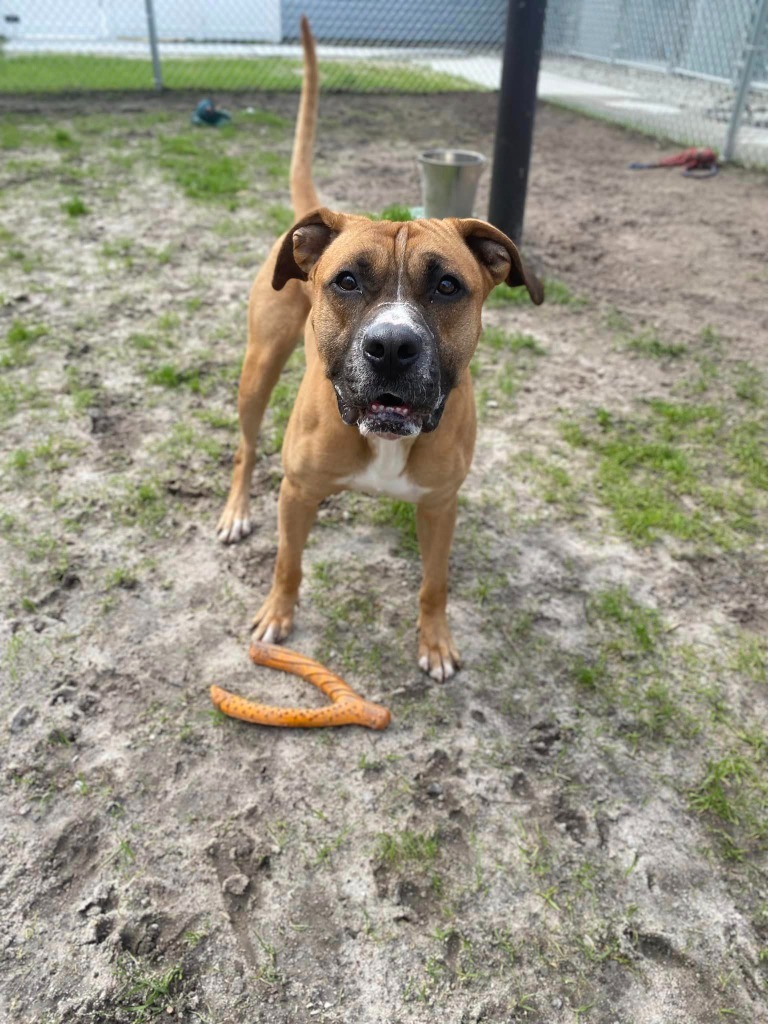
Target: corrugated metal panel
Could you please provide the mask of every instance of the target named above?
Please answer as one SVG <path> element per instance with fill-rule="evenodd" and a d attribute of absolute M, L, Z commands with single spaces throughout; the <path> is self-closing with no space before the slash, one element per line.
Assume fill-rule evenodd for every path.
<path fill-rule="evenodd" d="M 299 18 L 302 13 L 308 16 L 317 39 L 322 42 L 334 41 L 412 45 L 435 43 L 463 47 L 467 44 L 500 45 L 503 41 L 506 19 L 507 0 L 423 0 L 398 9 L 391 4 L 363 0 L 282 0 L 282 24 L 284 40 L 298 39 Z"/>

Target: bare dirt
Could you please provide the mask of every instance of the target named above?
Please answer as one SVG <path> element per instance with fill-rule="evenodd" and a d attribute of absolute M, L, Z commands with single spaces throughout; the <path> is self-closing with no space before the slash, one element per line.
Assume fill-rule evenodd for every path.
<path fill-rule="evenodd" d="M 661 152 L 652 140 L 548 106 L 539 109 L 523 250 L 550 283 L 546 305 L 495 304 L 476 361 L 480 429 L 474 467 L 465 486 L 452 562 L 450 616 L 465 667 L 442 687 L 415 666 L 415 612 L 420 570 L 407 511 L 345 495 L 324 506 L 307 550 L 302 604 L 291 645 L 339 670 L 358 691 L 388 703 L 394 723 L 383 735 L 355 729 L 287 733 L 221 719 L 207 700 L 210 683 L 279 702 L 315 701 L 300 683 L 251 666 L 246 655 L 250 619 L 268 586 L 274 556 L 280 436 L 301 361 L 287 371 L 253 481 L 258 530 L 241 545 L 222 549 L 214 537 L 236 439 L 235 396 L 249 282 L 287 214 L 285 170 L 296 97 L 221 97 L 236 119 L 232 135 L 198 137 L 187 129 L 190 96 L 3 101 L 0 314 L 2 693 L 3 752 L 0 829 L 0 1018 L 9 1022 L 354 1022 L 358 1024 L 537 1021 L 549 1024 L 700 1024 L 768 1021 L 766 638 L 768 179 L 733 167 L 702 183 L 669 171 L 630 173 L 625 165 Z M 496 100 L 489 94 L 442 97 L 323 97 L 316 180 L 327 205 L 366 212 L 420 200 L 414 151 L 451 143 L 491 153 Z M 193 198 L 195 147 L 206 147 L 208 176 L 241 175 L 239 191 Z"/>

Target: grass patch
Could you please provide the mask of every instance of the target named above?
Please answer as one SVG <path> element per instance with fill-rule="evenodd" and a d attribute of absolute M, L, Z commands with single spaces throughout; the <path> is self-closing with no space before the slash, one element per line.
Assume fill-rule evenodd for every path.
<path fill-rule="evenodd" d="M 588 612 L 593 621 L 602 623 L 613 636 L 609 646 L 624 657 L 637 653 L 647 654 L 655 649 L 662 631 L 660 615 L 654 610 L 641 605 L 632 599 L 624 587 L 608 589 L 599 593 L 590 601 Z"/>
<path fill-rule="evenodd" d="M 623 345 L 626 349 L 644 357 L 661 360 L 667 360 L 680 358 L 688 353 L 688 349 L 686 345 L 679 343 L 673 343 L 663 340 L 653 329 L 631 336 L 623 340 Z"/>
<path fill-rule="evenodd" d="M 704 818 L 724 858 L 733 861 L 742 861 L 748 856 L 765 850 L 768 837 L 768 785 L 766 781 L 765 762 L 768 751 L 763 737 L 758 748 L 733 749 L 720 758 L 707 761 L 703 777 L 689 793 L 690 807 Z"/>
<path fill-rule="evenodd" d="M 643 357 L 661 360 L 669 360 L 683 357 L 689 352 L 688 347 L 681 343 L 673 343 L 661 338 L 656 330 L 651 328 L 636 332 L 629 318 L 622 312 L 614 307 L 609 310 L 605 318 L 606 326 L 616 335 L 621 347 Z M 716 348 L 716 335 L 705 328 L 702 334 L 703 343 L 710 348 Z"/>
<path fill-rule="evenodd" d="M 515 353 L 524 351 L 539 355 L 545 355 L 545 351 L 536 338 L 528 334 L 517 332 L 509 332 L 497 327 L 487 327 L 482 330 L 481 344 L 494 351 L 505 351 Z"/>
<path fill-rule="evenodd" d="M 164 364 L 149 371 L 147 377 L 149 383 L 168 389 L 178 389 L 184 387 L 195 393 L 201 393 L 202 387 L 199 369 L 181 369 L 169 364 Z"/>
<path fill-rule="evenodd" d="M 135 589 L 138 583 L 138 578 L 133 571 L 125 567 L 118 566 L 108 574 L 106 580 L 106 585 L 108 589 Z"/>
<path fill-rule="evenodd" d="M 15 368 L 28 365 L 31 360 L 30 350 L 36 340 L 47 334 L 47 328 L 43 325 L 27 325 L 19 319 L 14 319 L 6 333 L 2 350 L 0 350 L 0 368 Z"/>
<path fill-rule="evenodd" d="M 416 525 L 416 513 L 415 506 L 408 502 L 386 498 L 379 498 L 371 514 L 371 520 L 374 524 L 392 527 L 397 531 L 398 539 L 398 546 L 401 552 L 410 555 L 418 553 L 419 549 Z"/>
<path fill-rule="evenodd" d="M 384 864 L 394 868 L 400 868 L 407 864 L 417 864 L 425 867 L 431 865 L 438 855 L 439 847 L 437 836 L 408 830 L 397 833 L 382 833 L 378 836 L 375 852 L 376 858 Z"/>
<path fill-rule="evenodd" d="M 561 434 L 570 445 L 590 451 L 595 459 L 594 489 L 599 500 L 610 509 L 620 531 L 638 543 L 647 543 L 665 534 L 689 541 L 712 542 L 721 547 L 733 547 L 741 537 L 753 535 L 757 527 L 757 517 L 767 504 L 761 493 L 768 490 L 768 461 L 763 440 L 765 425 L 760 418 L 733 424 L 724 411 L 712 405 L 678 404 L 661 399 L 645 403 L 648 413 L 633 419 L 620 418 L 601 408 L 595 411 L 590 422 L 562 424 Z"/>
<path fill-rule="evenodd" d="M 682 737 L 686 742 L 701 731 L 702 723 L 682 698 L 685 691 L 680 678 L 681 665 L 675 660 L 667 642 L 664 622 L 657 611 L 635 600 L 624 587 L 611 587 L 592 595 L 587 602 L 586 615 L 591 628 L 589 657 L 578 656 L 571 661 L 569 672 L 570 679 L 582 695 L 582 704 L 590 695 L 598 701 L 608 718 L 619 713 L 618 727 L 625 741 L 636 749 L 643 740 L 675 742 Z"/>
<path fill-rule="evenodd" d="M 405 222 L 413 220 L 409 207 L 401 204 L 391 204 L 383 209 L 377 219 L 395 222 Z"/>
<path fill-rule="evenodd" d="M 23 475 L 31 471 L 35 463 L 41 463 L 46 471 L 57 472 L 67 469 L 68 463 L 67 456 L 80 452 L 83 448 L 78 442 L 55 434 L 46 440 L 40 442 L 30 449 L 18 448 L 9 455 L 7 465 L 19 475 Z"/>
<path fill-rule="evenodd" d="M 80 375 L 76 367 L 68 366 L 66 373 L 66 391 L 70 395 L 75 411 L 81 413 L 93 405 L 95 401 L 97 393 L 96 389 L 85 384 L 81 380 Z"/>
<path fill-rule="evenodd" d="M 112 504 L 117 520 L 128 526 L 137 525 L 147 530 L 155 528 L 164 520 L 168 512 L 168 506 L 164 495 L 160 488 L 155 482 L 147 481 L 141 483 L 129 483 L 125 485 L 120 495 L 116 496 Z"/>
<path fill-rule="evenodd" d="M 70 218 L 77 218 L 87 215 L 90 211 L 82 199 L 78 197 L 76 197 L 62 204 L 62 208 Z"/>
<path fill-rule="evenodd" d="M 583 497 L 581 485 L 577 484 L 572 475 L 565 467 L 557 463 L 538 456 L 532 452 L 523 452 L 515 460 L 515 464 L 531 475 L 535 491 L 547 505 L 557 506 L 570 518 L 574 518 L 582 512 Z"/>
<path fill-rule="evenodd" d="M 511 287 L 504 282 L 495 287 L 491 292 L 485 304 L 490 307 L 503 307 L 523 305 L 523 306 L 533 304 L 525 286 Z M 586 305 L 586 300 L 576 295 L 561 281 L 547 278 L 543 280 L 545 302 L 556 305 L 579 307 Z"/>
<path fill-rule="evenodd" d="M 7 56 L 0 62 L 0 92 L 50 92 L 102 90 L 153 90 L 154 84 L 151 61 L 78 55 Z M 301 86 L 301 61 L 276 57 L 163 59 L 163 84 L 170 89 L 201 88 L 250 92 L 254 90 L 298 92 Z M 321 65 L 321 88 L 328 91 L 416 93 L 455 91 L 484 91 L 481 87 L 463 78 L 416 67 L 408 63 L 380 62 L 349 62 L 328 60 Z"/>
<path fill-rule="evenodd" d="M 131 1013 L 130 1024 L 145 1024 L 162 1016 L 164 1020 L 174 1012 L 173 999 L 180 992 L 183 982 L 183 973 L 181 965 L 175 965 L 162 972 L 151 972 L 146 970 L 135 957 L 130 957 L 128 961 L 121 964 L 118 972 L 125 980 L 124 985 L 118 996 L 118 1005 Z"/>
<path fill-rule="evenodd" d="M 734 391 L 739 400 L 758 406 L 764 404 L 765 386 L 765 375 L 755 367 L 745 363 L 741 363 L 738 368 L 736 380 L 734 384 Z"/>
<path fill-rule="evenodd" d="M 264 219 L 264 227 L 270 234 L 281 235 L 291 227 L 294 222 L 294 215 L 293 211 L 290 207 L 279 204 L 274 204 L 269 206 L 265 212 Z"/>
<path fill-rule="evenodd" d="M 545 351 L 534 336 L 518 332 L 508 332 L 500 327 L 484 327 L 475 356 L 470 366 L 470 371 L 478 383 L 477 394 L 479 411 L 482 418 L 489 404 L 492 408 L 497 402 L 489 402 L 490 398 L 502 398 L 506 406 L 517 391 L 521 377 L 532 370 L 536 357 L 544 355 Z M 491 366 L 482 356 L 491 353 L 504 358 L 494 360 Z M 492 374 L 492 381 L 487 378 Z"/>
<path fill-rule="evenodd" d="M 247 187 L 245 158 L 229 156 L 221 152 L 221 148 L 212 148 L 201 139 L 188 134 L 161 138 L 159 162 L 173 180 L 189 198 L 204 201 L 220 201 L 232 204 L 236 195 Z M 217 141 L 222 134 L 225 139 L 231 136 L 231 129 L 223 129 L 217 135 Z M 265 154 L 271 162 L 274 154 Z"/>
<path fill-rule="evenodd" d="M 0 149 L 7 150 L 13 150 L 21 148 L 25 140 L 24 136 L 20 128 L 15 124 L 4 120 L 0 125 Z M 0 60 L 0 80 L 2 80 L 2 74 L 1 70 L 5 60 Z"/>

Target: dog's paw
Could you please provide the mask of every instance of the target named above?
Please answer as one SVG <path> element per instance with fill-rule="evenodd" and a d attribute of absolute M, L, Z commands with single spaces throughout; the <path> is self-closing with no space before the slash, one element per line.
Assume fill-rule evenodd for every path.
<path fill-rule="evenodd" d="M 253 525 L 247 506 L 243 507 L 239 504 L 233 507 L 228 503 L 224 509 L 217 525 L 217 537 L 223 544 L 237 543 L 251 533 Z"/>
<path fill-rule="evenodd" d="M 451 678 L 460 668 L 460 658 L 446 623 L 442 620 L 430 623 L 422 623 L 420 627 L 418 666 L 432 678 L 439 682 L 444 682 Z"/>
<path fill-rule="evenodd" d="M 254 618 L 252 627 L 253 631 L 252 636 L 254 640 L 266 643 L 279 643 L 287 638 L 292 628 L 295 599 L 286 598 L 283 594 L 270 594 Z"/>

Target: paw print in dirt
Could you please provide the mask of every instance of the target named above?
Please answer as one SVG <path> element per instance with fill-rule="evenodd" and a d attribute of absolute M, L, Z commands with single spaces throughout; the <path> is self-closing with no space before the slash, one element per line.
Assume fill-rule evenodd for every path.
<path fill-rule="evenodd" d="M 543 756 L 548 756 L 551 752 L 553 747 L 561 738 L 561 731 L 560 727 L 556 722 L 550 721 L 541 721 L 534 724 L 531 728 L 528 740 L 530 746 L 537 753 Z"/>

